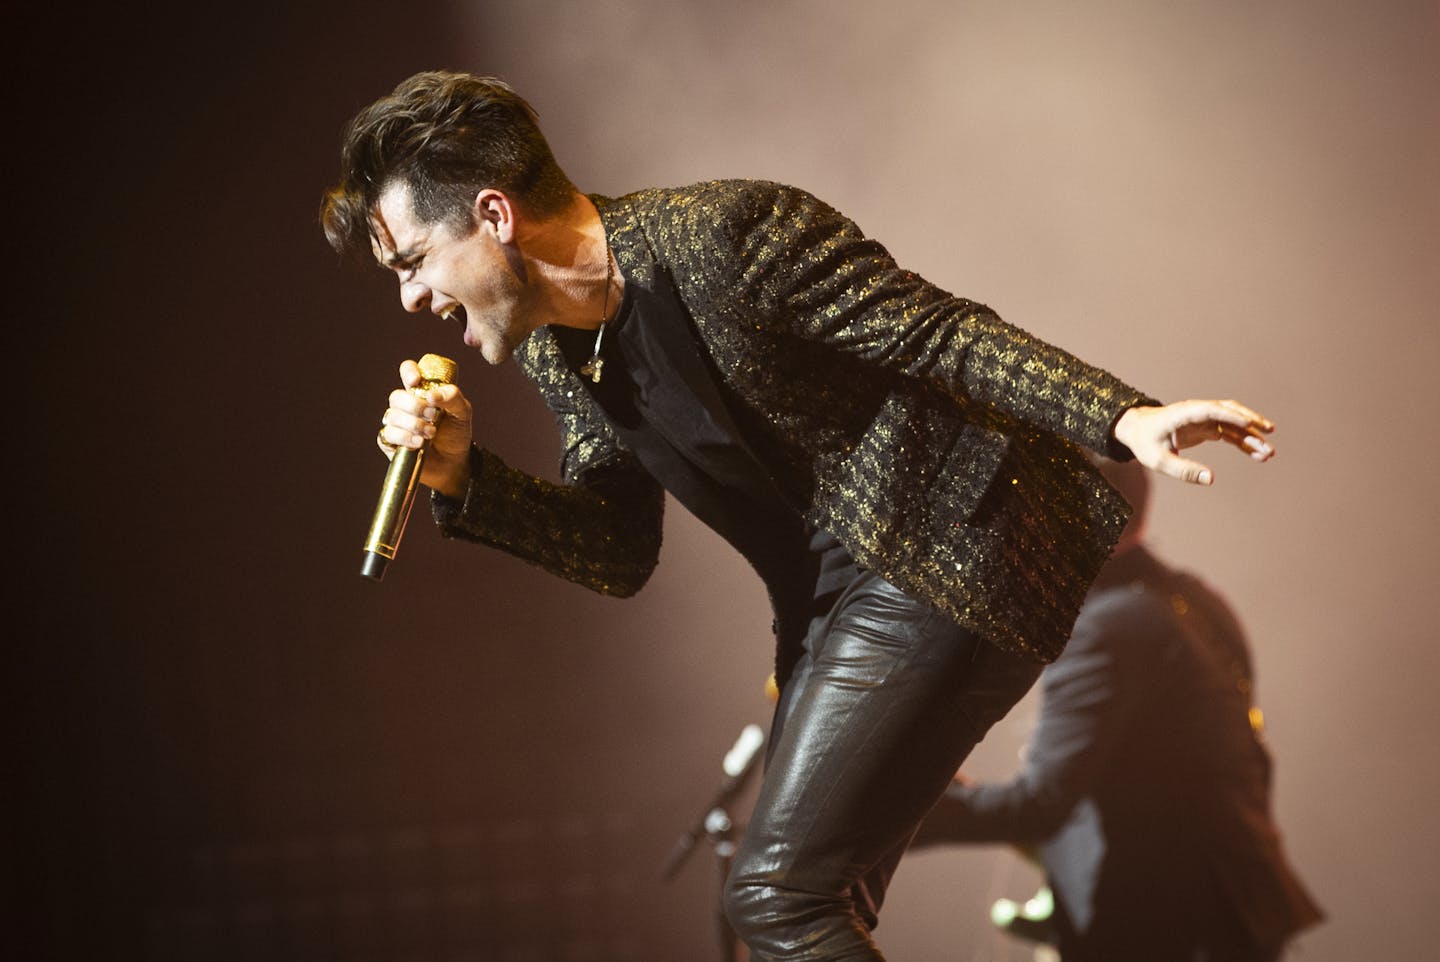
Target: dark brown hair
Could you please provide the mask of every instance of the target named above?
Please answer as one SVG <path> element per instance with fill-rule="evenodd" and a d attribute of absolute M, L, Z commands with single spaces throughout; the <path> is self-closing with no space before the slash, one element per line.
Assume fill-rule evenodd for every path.
<path fill-rule="evenodd" d="M 466 233 L 474 226 L 472 205 L 479 190 L 486 187 L 502 190 L 529 212 L 542 218 L 565 207 L 575 188 L 557 164 L 530 105 L 503 81 L 461 73 L 430 71 L 414 75 L 399 84 L 392 93 L 360 111 L 347 126 L 342 144 L 340 181 L 325 194 L 320 217 L 328 242 L 341 254 L 368 255 L 374 230 L 372 219 L 382 193 L 393 184 L 402 183 L 410 188 L 415 215 L 426 224 L 442 222 Z"/>

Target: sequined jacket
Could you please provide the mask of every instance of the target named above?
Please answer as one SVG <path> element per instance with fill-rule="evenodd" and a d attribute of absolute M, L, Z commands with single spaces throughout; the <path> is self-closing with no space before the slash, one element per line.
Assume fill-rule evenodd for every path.
<path fill-rule="evenodd" d="M 806 521 L 838 537 L 857 561 L 1002 647 L 1049 662 L 1061 651 L 1087 590 L 1123 526 L 1129 509 L 1089 464 L 1077 445 L 1113 454 L 1112 423 L 1131 405 L 1155 402 L 1106 373 L 1006 323 L 981 304 L 953 296 L 896 265 L 886 250 L 831 207 L 799 189 L 764 182 L 723 180 L 680 189 L 645 190 L 620 198 L 594 197 L 627 287 L 672 286 L 732 417 L 785 496 Z M 549 328 L 540 328 L 515 354 L 559 421 L 563 444 L 561 485 L 510 468 L 493 453 L 476 448 L 464 500 L 435 499 L 435 515 L 443 533 L 496 546 L 601 593 L 626 597 L 642 587 L 658 558 L 662 491 L 626 448 L 568 364 Z M 770 583 L 782 651 L 804 629 Z"/>

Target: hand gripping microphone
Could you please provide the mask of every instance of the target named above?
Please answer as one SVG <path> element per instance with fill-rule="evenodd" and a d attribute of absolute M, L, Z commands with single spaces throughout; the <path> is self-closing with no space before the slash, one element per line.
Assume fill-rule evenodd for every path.
<path fill-rule="evenodd" d="M 365 544 L 361 575 L 376 581 L 382 580 L 388 562 L 394 558 L 417 491 L 424 446 L 418 449 L 404 447 L 397 449 L 391 460 Z M 454 361 L 434 354 L 425 354 L 418 363 L 422 381 L 411 391 L 418 394 L 440 385 L 453 383 L 459 366 Z"/>

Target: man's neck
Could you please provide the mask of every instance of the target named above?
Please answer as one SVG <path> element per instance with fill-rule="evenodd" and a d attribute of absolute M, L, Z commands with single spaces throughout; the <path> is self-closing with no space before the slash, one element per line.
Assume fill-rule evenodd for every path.
<path fill-rule="evenodd" d="M 541 297 L 546 323 L 593 330 L 614 315 L 623 293 L 623 279 L 611 263 L 605 231 L 598 211 L 588 197 L 576 192 L 569 207 L 545 219 L 529 221 L 519 233 L 518 244 Z"/>

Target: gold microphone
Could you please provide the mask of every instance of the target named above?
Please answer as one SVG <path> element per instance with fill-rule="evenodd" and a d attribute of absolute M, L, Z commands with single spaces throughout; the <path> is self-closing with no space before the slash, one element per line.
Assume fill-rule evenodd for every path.
<path fill-rule="evenodd" d="M 390 462 L 371 526 L 364 547 L 364 558 L 361 570 L 362 576 L 377 581 L 382 580 L 388 562 L 394 558 L 418 489 L 424 446 L 418 449 L 404 447 L 397 449 Z M 418 363 L 422 381 L 411 392 L 420 394 L 440 385 L 453 383 L 458 369 L 455 361 L 433 354 L 425 354 Z"/>

